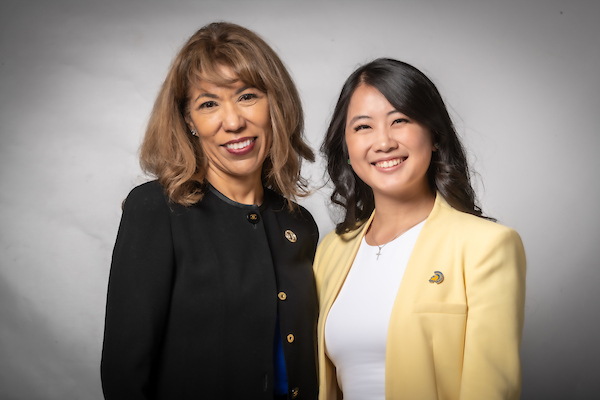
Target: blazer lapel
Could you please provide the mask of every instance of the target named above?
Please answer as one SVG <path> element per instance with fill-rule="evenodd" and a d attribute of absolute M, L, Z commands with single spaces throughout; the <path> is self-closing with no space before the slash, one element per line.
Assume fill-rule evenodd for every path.
<path fill-rule="evenodd" d="M 437 192 L 435 204 L 422 229 L 419 235 L 409 258 L 396 298 L 392 315 L 398 315 L 398 309 L 402 309 L 402 313 L 411 311 L 413 300 L 419 297 L 416 292 L 421 286 L 422 279 L 428 280 L 434 272 L 435 267 L 426 261 L 431 259 L 431 253 L 436 250 L 431 248 L 431 238 L 439 234 L 440 227 L 438 223 L 440 216 L 444 214 L 445 210 L 448 205 L 441 195 Z"/>
<path fill-rule="evenodd" d="M 341 239 L 345 244 L 345 246 L 340 246 L 336 248 L 337 254 L 332 255 L 331 259 L 336 261 L 342 267 L 338 268 L 332 268 L 329 270 L 333 273 L 330 276 L 325 278 L 328 282 L 335 290 L 328 291 L 328 297 L 320 299 L 320 303 L 325 304 L 326 315 L 321 316 L 325 320 L 329 311 L 340 291 L 352 265 L 366 231 L 370 225 L 374 216 L 373 212 L 371 216 L 359 229 L 341 235 Z"/>

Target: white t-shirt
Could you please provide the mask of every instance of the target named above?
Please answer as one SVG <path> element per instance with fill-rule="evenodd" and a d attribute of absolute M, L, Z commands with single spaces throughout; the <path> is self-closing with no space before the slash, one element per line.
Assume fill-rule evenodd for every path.
<path fill-rule="evenodd" d="M 385 400 L 385 357 L 388 327 L 392 309 L 408 260 L 425 220 L 383 247 L 377 260 L 378 246 L 369 246 L 363 238 L 356 257 L 338 296 L 328 314 L 325 327 L 325 352 L 336 367 L 337 378 L 345 400 Z"/>

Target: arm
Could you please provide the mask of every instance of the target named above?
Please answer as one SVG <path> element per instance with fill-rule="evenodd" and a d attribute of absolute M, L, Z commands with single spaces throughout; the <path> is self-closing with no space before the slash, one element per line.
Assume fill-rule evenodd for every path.
<path fill-rule="evenodd" d="M 465 281 L 468 309 L 464 349 L 463 369 L 460 399 L 519 399 L 521 386 L 521 371 L 519 353 L 524 317 L 525 279 L 526 260 L 520 236 L 512 229 L 501 227 L 500 232 L 484 243 L 478 243 L 479 249 L 471 249 L 465 252 Z"/>
<path fill-rule="evenodd" d="M 108 288 L 104 341 L 101 366 L 101 375 L 104 394 L 107 400 L 118 399 L 148 399 L 153 397 L 151 375 L 155 370 L 171 296 L 174 262 L 168 207 L 161 191 L 150 185 L 144 185 L 131 191 L 126 201 L 114 250 Z"/>

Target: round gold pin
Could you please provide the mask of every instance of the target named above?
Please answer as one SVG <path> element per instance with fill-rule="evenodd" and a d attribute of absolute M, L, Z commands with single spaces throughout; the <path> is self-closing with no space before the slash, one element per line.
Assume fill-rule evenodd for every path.
<path fill-rule="evenodd" d="M 297 237 L 295 233 L 294 232 L 290 230 L 286 230 L 284 234 L 287 240 L 293 243 L 294 243 L 297 241 Z"/>

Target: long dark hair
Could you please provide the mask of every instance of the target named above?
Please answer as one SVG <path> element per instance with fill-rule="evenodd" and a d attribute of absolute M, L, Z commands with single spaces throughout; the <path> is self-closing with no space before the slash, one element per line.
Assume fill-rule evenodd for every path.
<path fill-rule="evenodd" d="M 327 170 L 330 178 L 334 185 L 331 201 L 345 209 L 346 213 L 343 221 L 337 225 L 336 230 L 338 234 L 355 229 L 370 216 L 374 209 L 374 198 L 372 189 L 357 176 L 347 161 L 349 156 L 345 138 L 345 133 L 348 108 L 352 95 L 359 85 L 366 84 L 378 90 L 396 110 L 417 121 L 429 129 L 437 149 L 433 154 L 427 174 L 429 184 L 432 191 L 439 192 L 452 207 L 458 210 L 482 217 L 482 210 L 476 203 L 475 194 L 470 181 L 469 169 L 465 152 L 440 94 L 431 80 L 416 68 L 406 63 L 392 59 L 380 58 L 360 67 L 351 74 L 344 84 L 333 114 L 321 151 L 327 160 Z"/>

